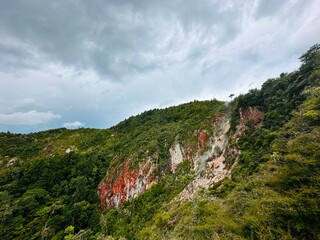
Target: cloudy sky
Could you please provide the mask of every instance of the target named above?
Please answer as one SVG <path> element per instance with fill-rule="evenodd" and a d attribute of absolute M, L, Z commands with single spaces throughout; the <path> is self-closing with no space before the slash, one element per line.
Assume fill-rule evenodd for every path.
<path fill-rule="evenodd" d="M 246 93 L 249 89 L 258 87 L 269 78 L 276 77 L 282 72 L 289 72 L 299 67 L 299 56 L 314 44 L 320 42 L 320 0 L 314 0 L 175 0 L 91 0 L 16 0 L 8 1 L 2 0 L 0 4 L 0 131 L 29 132 L 61 127 L 73 128 L 82 127 L 104 128 L 109 127 L 126 118 L 152 108 L 161 108 L 197 99 L 201 100 L 214 98 L 227 101 L 230 94 Z"/>

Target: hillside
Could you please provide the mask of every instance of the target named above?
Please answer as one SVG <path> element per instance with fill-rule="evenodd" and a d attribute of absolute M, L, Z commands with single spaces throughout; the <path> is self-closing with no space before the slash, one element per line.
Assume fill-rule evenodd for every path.
<path fill-rule="evenodd" d="M 314 45 L 301 58 L 301 67 L 294 72 L 281 74 L 278 78 L 266 80 L 261 89 L 254 89 L 228 103 L 217 101 L 197 101 L 168 108 L 151 110 L 125 120 L 108 129 L 80 129 L 76 130 L 58 129 L 28 134 L 0 133 L 0 239 L 200 239 L 320 239 L 320 192 L 319 179 L 320 162 L 320 45 Z"/>

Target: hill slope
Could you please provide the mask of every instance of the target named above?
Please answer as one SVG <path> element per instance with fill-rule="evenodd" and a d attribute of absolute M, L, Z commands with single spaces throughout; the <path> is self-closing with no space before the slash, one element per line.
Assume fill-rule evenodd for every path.
<path fill-rule="evenodd" d="M 319 161 L 320 153 L 320 46 L 316 45 L 301 57 L 302 64 L 299 70 L 267 81 L 260 90 L 255 89 L 227 104 L 216 100 L 190 103 L 161 110 L 152 110 L 130 118 L 109 129 L 83 129 L 73 130 L 59 129 L 24 135 L 20 134 L 0 133 L 0 239 L 104 239 L 125 237 L 129 239 L 240 239 L 244 238 L 253 239 L 267 238 L 276 239 L 320 239 Z"/>

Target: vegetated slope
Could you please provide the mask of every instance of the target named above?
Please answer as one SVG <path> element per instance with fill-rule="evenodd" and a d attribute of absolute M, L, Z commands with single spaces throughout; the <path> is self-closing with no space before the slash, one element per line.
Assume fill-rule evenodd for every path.
<path fill-rule="evenodd" d="M 239 148 L 242 154 L 230 180 L 212 186 L 211 192 L 199 198 L 197 203 L 192 205 L 186 201 L 185 205 L 165 211 L 164 217 L 183 215 L 178 218 L 170 219 L 180 219 L 172 229 L 171 224 L 168 233 L 163 231 L 166 237 L 185 238 L 193 234 L 195 239 L 209 239 L 213 237 L 259 239 L 264 238 L 279 239 L 283 238 L 312 239 L 319 238 L 319 158 L 319 118 L 320 114 L 319 83 L 319 45 L 305 55 L 302 59 L 304 63 L 299 71 L 288 74 L 282 74 L 279 78 L 267 81 L 260 90 L 254 90 L 236 100 L 239 108 L 254 106 L 260 106 L 265 112 L 265 118 L 261 128 L 255 129 L 250 123 L 246 134 L 239 139 Z M 193 211 L 185 211 L 185 208 L 193 207 Z"/>
<path fill-rule="evenodd" d="M 167 175 L 153 188 L 134 200 L 117 209 L 106 210 L 102 222 L 102 231 L 105 236 L 111 235 L 117 238 L 123 236 L 129 239 L 230 239 L 320 239 L 319 161 L 320 151 L 320 93 L 320 46 L 316 45 L 301 57 L 302 64 L 299 70 L 267 81 L 260 90 L 252 90 L 247 94 L 240 96 L 232 102 L 231 130 L 227 133 L 229 150 L 235 146 L 239 153 L 236 159 L 226 153 L 225 166 L 233 166 L 231 176 L 211 185 L 208 190 L 196 191 L 196 195 L 192 194 L 193 188 L 187 188 L 191 183 L 206 175 L 207 171 L 201 172 L 199 176 L 193 169 L 189 161 L 183 161 L 175 175 Z M 180 197 L 187 190 L 189 198 Z"/>
<path fill-rule="evenodd" d="M 85 129 L 73 130 L 60 129 L 26 135 L 5 133 L 0 133 L 0 225 L 0 235 L 2 239 L 71 239 L 105 239 L 125 237 L 129 239 L 276 239 L 320 239 L 319 161 L 320 153 L 320 46 L 316 45 L 301 57 L 302 64 L 299 70 L 267 81 L 260 90 L 252 90 L 247 94 L 238 97 L 228 105 L 217 101 L 194 102 L 162 110 L 152 110 L 126 120 L 107 130 Z"/>
<path fill-rule="evenodd" d="M 0 233 L 1 239 L 12 239 L 51 238 L 60 239 L 72 232 L 76 233 L 82 229 L 90 229 L 89 233 L 94 234 L 100 230 L 100 213 L 98 209 L 100 201 L 97 193 L 99 182 L 103 180 L 107 172 L 112 172 L 130 158 L 130 169 L 137 169 L 140 163 L 149 155 L 158 154 L 155 175 L 170 172 L 170 160 L 169 145 L 177 139 L 185 139 L 191 136 L 196 142 L 197 137 L 193 135 L 195 129 L 210 130 L 210 119 L 218 112 L 225 111 L 224 103 L 214 100 L 201 102 L 196 101 L 178 106 L 161 110 L 152 110 L 130 118 L 107 130 L 87 129 L 71 130 L 59 129 L 29 134 L 22 134 L 0 133 L 0 191 L 1 207 L 0 224 Z"/>

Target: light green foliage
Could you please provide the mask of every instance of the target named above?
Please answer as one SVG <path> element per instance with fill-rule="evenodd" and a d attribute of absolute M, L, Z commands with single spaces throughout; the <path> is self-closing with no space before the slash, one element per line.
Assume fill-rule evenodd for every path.
<path fill-rule="evenodd" d="M 72 238 L 74 235 L 74 226 L 71 225 L 67 227 L 64 231 L 65 237 L 63 238 L 67 240 L 72 239 Z"/>

